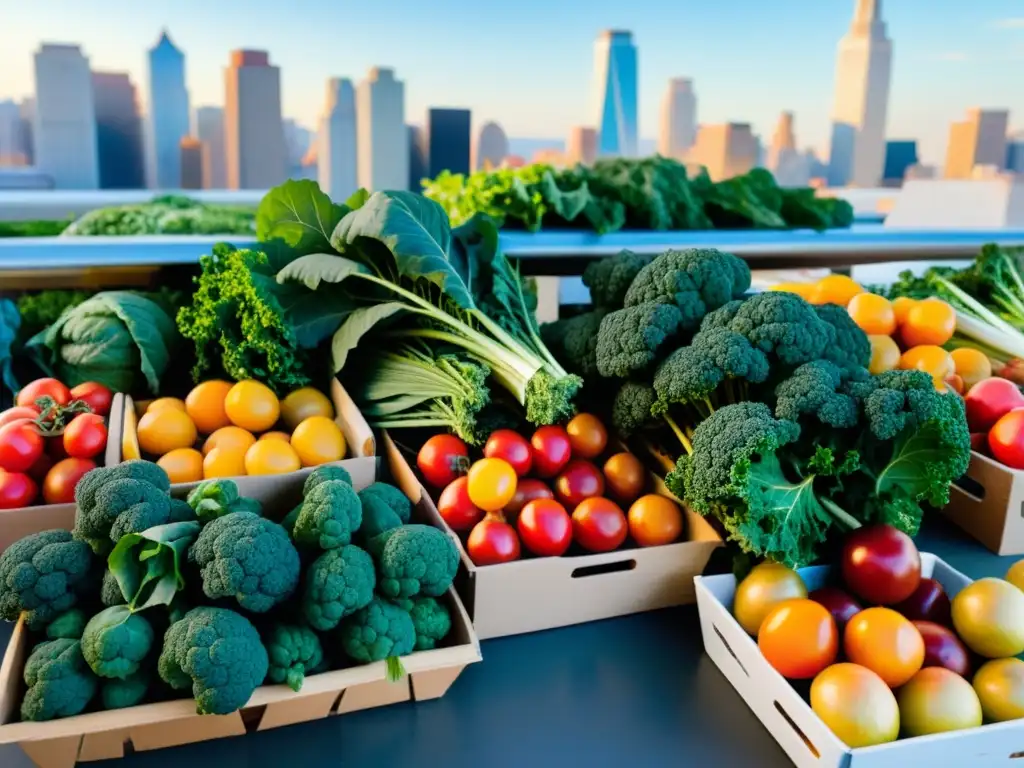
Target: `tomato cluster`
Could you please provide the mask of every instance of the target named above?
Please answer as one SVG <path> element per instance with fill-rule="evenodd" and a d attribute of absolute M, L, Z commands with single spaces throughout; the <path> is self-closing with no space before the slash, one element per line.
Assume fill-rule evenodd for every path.
<path fill-rule="evenodd" d="M 608 434 L 602 422 L 591 414 L 579 414 L 565 426 L 542 426 L 528 439 L 514 430 L 500 429 L 491 434 L 483 449 L 483 457 L 472 462 L 465 442 L 451 435 L 437 435 L 426 441 L 417 457 L 417 467 L 430 486 L 442 490 L 436 502 L 441 516 L 453 530 L 465 535 L 467 552 L 477 566 L 513 561 L 525 553 L 537 556 L 558 556 L 566 554 L 574 544 L 583 552 L 607 552 L 621 547 L 630 536 L 638 546 L 652 546 L 674 542 L 682 533 L 682 515 L 674 501 L 655 494 L 643 494 L 648 480 L 640 460 L 626 451 L 611 454 L 599 465 L 600 459 L 608 454 Z"/>
<path fill-rule="evenodd" d="M 18 393 L 15 406 L 0 414 L 0 509 L 12 509 L 31 505 L 40 499 L 47 504 L 74 502 L 74 487 L 81 477 L 96 466 L 96 457 L 106 448 L 107 436 L 106 417 L 111 406 L 112 392 L 98 383 L 87 382 L 70 389 L 56 379 L 44 378 L 30 383 Z"/>
<path fill-rule="evenodd" d="M 989 378 L 972 387 L 965 396 L 965 402 L 968 425 L 972 435 L 972 449 L 989 455 L 1013 469 L 1024 469 L 1024 396 L 1017 384 L 1003 378 Z"/>

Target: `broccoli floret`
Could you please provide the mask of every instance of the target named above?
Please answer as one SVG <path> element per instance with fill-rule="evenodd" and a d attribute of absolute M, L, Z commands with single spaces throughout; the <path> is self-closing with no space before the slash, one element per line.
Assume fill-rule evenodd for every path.
<path fill-rule="evenodd" d="M 92 671 L 99 677 L 123 679 L 137 672 L 153 645 L 154 633 L 149 623 L 141 613 L 134 613 L 126 606 L 116 606 L 105 609 L 91 618 L 85 628 L 81 639 L 82 653 Z"/>
<path fill-rule="evenodd" d="M 619 309 L 623 307 L 626 294 L 631 284 L 641 270 L 650 263 L 651 257 L 639 255 L 625 249 L 617 254 L 591 263 L 584 270 L 582 280 L 585 286 L 589 289 L 592 303 L 597 307 L 609 310 Z"/>
<path fill-rule="evenodd" d="M 77 715 L 84 711 L 96 693 L 98 682 L 83 658 L 80 643 L 77 639 L 62 638 L 42 642 L 35 646 L 25 663 L 24 672 L 24 681 L 27 687 L 21 706 L 21 718 L 26 721 L 45 721 Z"/>
<path fill-rule="evenodd" d="M 340 481 L 352 485 L 352 479 L 350 473 L 343 467 L 335 465 L 326 465 L 315 468 L 307 477 L 303 486 L 303 497 L 309 495 L 315 487 L 321 483 L 328 481 Z"/>
<path fill-rule="evenodd" d="M 595 376 L 597 372 L 596 356 L 598 332 L 602 321 L 606 314 L 606 310 L 594 310 L 561 321 L 559 345 L 561 352 L 559 359 L 568 370 L 585 378 Z"/>
<path fill-rule="evenodd" d="M 104 571 L 100 592 L 100 601 L 103 606 L 110 607 L 120 605 L 126 605 L 128 601 L 124 596 L 113 572 L 108 569 Z"/>
<path fill-rule="evenodd" d="M 26 536 L 13 544 L 0 555 L 0 617 L 8 621 L 15 621 L 24 612 L 28 628 L 39 631 L 60 614 L 74 607 L 94 586 L 93 555 L 87 544 L 72 538 L 71 532 L 64 530 L 48 530 Z"/>
<path fill-rule="evenodd" d="M 775 413 L 777 418 L 800 423 L 803 417 L 811 417 L 828 426 L 839 428 L 848 428 L 856 425 L 860 415 L 856 399 L 839 390 L 843 382 L 843 372 L 836 364 L 827 360 L 816 360 L 798 367 L 791 376 L 777 386 L 775 392 L 777 399 Z"/>
<path fill-rule="evenodd" d="M 247 511 L 262 515 L 262 509 L 259 501 L 241 496 L 236 483 L 229 479 L 214 479 L 201 482 L 188 494 L 187 503 L 201 523 L 207 523 L 214 519 L 233 512 Z"/>
<path fill-rule="evenodd" d="M 628 437 L 652 423 L 652 408 L 657 400 L 657 395 L 654 389 L 648 384 L 643 382 L 625 381 L 615 394 L 612 404 L 611 415 L 611 423 L 617 434 Z"/>
<path fill-rule="evenodd" d="M 823 355 L 824 359 L 832 361 L 842 368 L 865 368 L 869 365 L 871 357 L 871 345 L 867 335 L 853 320 L 845 308 L 834 304 L 815 305 L 814 309 L 819 318 L 831 325 L 835 331 L 835 341 L 826 348 Z"/>
<path fill-rule="evenodd" d="M 316 630 L 325 631 L 335 628 L 342 619 L 366 606 L 371 601 L 376 583 L 376 573 L 373 562 L 369 554 L 355 545 L 348 545 L 343 547 L 325 552 L 312 563 L 305 575 L 302 611 L 308 623 Z"/>
<path fill-rule="evenodd" d="M 104 709 L 112 710 L 136 706 L 142 702 L 151 685 L 153 677 L 151 668 L 147 667 L 139 670 L 123 679 L 109 679 L 102 682 L 101 697 Z"/>
<path fill-rule="evenodd" d="M 450 611 L 445 604 L 432 597 L 421 597 L 408 601 L 407 605 L 397 604 L 409 611 L 416 634 L 415 650 L 429 650 L 434 648 L 447 637 L 451 630 L 452 625 Z"/>
<path fill-rule="evenodd" d="M 411 653 L 414 649 L 416 637 L 413 622 L 409 612 L 398 606 L 375 597 L 369 604 L 344 621 L 339 628 L 339 637 L 343 651 L 353 660 L 364 664 L 387 659 L 388 679 L 398 679 L 403 671 L 397 657 Z"/>
<path fill-rule="evenodd" d="M 170 503 L 170 513 L 168 523 L 188 522 L 197 520 L 195 512 L 186 500 L 171 498 Z"/>
<path fill-rule="evenodd" d="M 269 665 L 266 681 L 276 684 L 286 684 L 294 691 L 301 690 L 306 673 L 313 673 L 322 667 L 324 658 L 320 639 L 312 629 L 304 625 L 275 624 L 266 637 L 265 644 L 269 660 Z"/>
<path fill-rule="evenodd" d="M 728 327 L 732 330 L 743 335 L 756 347 L 787 365 L 799 365 L 812 360 L 821 359 L 825 350 L 836 344 L 836 332 L 834 327 L 820 318 L 811 304 L 795 294 L 778 291 L 771 291 L 747 298 L 738 309 Z"/>
<path fill-rule="evenodd" d="M 168 477 L 162 468 L 148 461 L 130 461 L 111 467 L 97 468 L 84 475 L 75 488 L 76 510 L 74 538 L 87 542 L 96 554 L 107 555 L 122 535 L 139 532 L 169 522 L 171 515 Z"/>
<path fill-rule="evenodd" d="M 291 533 L 295 542 L 302 545 L 324 549 L 334 549 L 350 543 L 353 534 L 362 523 L 362 506 L 359 498 L 349 483 L 338 481 L 327 481 L 318 484 L 306 495 L 295 518 Z"/>
<path fill-rule="evenodd" d="M 80 639 L 86 625 L 88 618 L 80 608 L 74 608 L 59 615 L 46 626 L 46 635 L 48 639 Z"/>
<path fill-rule="evenodd" d="M 191 610 L 180 620 L 171 625 L 165 634 L 163 648 L 157 667 L 161 679 L 177 691 L 191 687 L 198 714 L 227 714 L 242 708 L 266 677 L 269 665 L 267 653 L 254 626 L 244 617 L 233 611 L 216 607 L 202 606 Z M 219 519 L 230 519 L 231 515 Z"/>
<path fill-rule="evenodd" d="M 362 508 L 362 522 L 359 532 L 360 540 L 365 542 L 385 532 L 399 527 L 403 524 L 401 519 L 391 506 L 386 503 L 379 494 L 370 494 L 364 495 L 360 493 Z"/>
<path fill-rule="evenodd" d="M 601 376 L 624 378 L 633 372 L 643 371 L 656 360 L 663 345 L 674 337 L 679 329 L 682 318 L 679 311 L 674 305 L 649 302 L 613 312 L 603 318 L 599 328 L 596 352 L 597 369 Z"/>
<path fill-rule="evenodd" d="M 412 504 L 408 497 L 398 488 L 388 483 L 378 481 L 373 483 L 359 492 L 360 499 L 365 501 L 366 497 L 377 497 L 391 508 L 398 516 L 404 525 L 411 520 Z"/>
<path fill-rule="evenodd" d="M 370 543 L 370 550 L 378 565 L 378 589 L 383 595 L 393 598 L 422 595 L 439 596 L 444 594 L 453 582 L 459 563 L 458 552 L 452 540 L 442 531 L 427 525 L 413 524 L 389 531 L 373 539 Z"/>
<path fill-rule="evenodd" d="M 710 330 L 714 328 L 728 328 L 730 324 L 745 301 L 737 299 L 726 303 L 717 309 L 710 312 L 701 320 L 700 331 Z"/>
<path fill-rule="evenodd" d="M 216 519 L 204 526 L 189 552 L 189 559 L 200 568 L 204 594 L 210 598 L 235 598 L 241 607 L 255 613 L 263 613 L 285 600 L 294 592 L 299 580 L 300 562 L 298 553 L 282 526 L 250 512 L 235 512 Z"/>

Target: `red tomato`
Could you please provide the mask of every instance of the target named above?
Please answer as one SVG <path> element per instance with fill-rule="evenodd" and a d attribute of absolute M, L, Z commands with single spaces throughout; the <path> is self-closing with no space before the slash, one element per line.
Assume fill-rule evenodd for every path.
<path fill-rule="evenodd" d="M 590 462 L 582 459 L 573 459 L 565 467 L 555 480 L 554 489 L 556 498 L 568 509 L 573 510 L 585 499 L 604 495 L 604 477 L 598 468 Z"/>
<path fill-rule="evenodd" d="M 999 418 L 988 433 L 988 446 L 992 457 L 1009 467 L 1016 469 L 1024 469 L 1024 406 L 1010 411 Z"/>
<path fill-rule="evenodd" d="M 68 503 L 73 503 L 75 487 L 83 476 L 97 466 L 95 462 L 89 459 L 69 458 L 56 463 L 47 474 L 43 483 L 43 497 L 47 504 Z"/>
<path fill-rule="evenodd" d="M 811 599 L 825 607 L 833 617 L 839 631 L 841 632 L 850 619 L 862 610 L 861 605 L 848 593 L 838 588 L 826 586 L 813 591 L 807 596 Z"/>
<path fill-rule="evenodd" d="M 852 593 L 870 603 L 878 605 L 891 605 L 901 602 L 911 596 L 918 587 L 920 581 L 921 563 L 918 550 L 908 535 L 889 525 L 877 524 L 863 527 L 850 532 L 845 539 L 841 555 L 842 578 Z"/>
<path fill-rule="evenodd" d="M 107 430 L 102 416 L 94 413 L 83 413 L 74 417 L 66 427 L 63 437 L 63 445 L 69 456 L 75 458 L 92 458 L 101 452 L 105 448 L 107 440 Z"/>
<path fill-rule="evenodd" d="M 486 442 L 483 452 L 485 457 L 503 459 L 512 466 L 519 478 L 529 474 L 533 460 L 530 444 L 525 438 L 513 430 L 507 429 L 500 429 L 492 433 Z"/>
<path fill-rule="evenodd" d="M 22 473 L 8 472 L 0 470 L 0 509 L 14 509 L 30 505 L 36 497 L 38 490 L 36 482 L 26 474 Z"/>
<path fill-rule="evenodd" d="M 79 400 L 85 402 L 96 415 L 106 416 L 109 412 L 111 406 L 113 394 L 107 387 L 96 382 L 85 382 L 69 390 L 72 401 Z"/>
<path fill-rule="evenodd" d="M 30 469 L 42 453 L 44 448 L 44 440 L 37 427 L 33 422 L 27 419 L 19 419 L 0 427 L 0 468 L 10 472 L 25 472 Z"/>
<path fill-rule="evenodd" d="M 922 620 L 946 626 L 952 626 L 951 610 L 951 601 L 941 585 L 937 580 L 929 578 L 922 578 L 916 590 L 907 599 L 892 607 L 898 612 L 912 621 Z"/>
<path fill-rule="evenodd" d="M 968 424 L 971 432 L 986 432 L 1005 414 L 1016 408 L 1024 406 L 1024 396 L 1016 384 L 1004 378 L 993 377 L 977 383 L 969 390 L 964 399 Z"/>
<path fill-rule="evenodd" d="M 496 516 L 488 515 L 473 528 L 467 539 L 467 551 L 474 564 L 481 566 L 513 561 L 520 557 L 520 542 L 513 527 Z"/>
<path fill-rule="evenodd" d="M 443 491 L 438 501 L 438 510 L 441 516 L 452 529 L 458 531 L 470 529 L 479 522 L 484 513 L 471 502 L 468 493 L 468 479 L 465 475 L 455 479 Z"/>
<path fill-rule="evenodd" d="M 45 450 L 33 465 L 28 471 L 29 476 L 38 483 L 42 483 L 46 475 L 52 467 L 55 461 Z M 60 440 L 60 438 L 54 438 L 54 440 Z"/>
<path fill-rule="evenodd" d="M 417 456 L 417 467 L 429 484 L 436 488 L 444 488 L 458 477 L 467 473 L 470 465 L 467 445 L 456 436 L 442 434 L 433 436 L 424 443 Z"/>
<path fill-rule="evenodd" d="M 71 399 L 70 390 L 62 383 L 56 379 L 50 378 L 41 378 L 27 384 L 18 394 L 16 402 L 17 406 L 33 406 L 38 398 L 49 396 L 59 405 L 67 405 Z"/>
<path fill-rule="evenodd" d="M 572 454 L 575 458 L 594 459 L 602 453 L 607 445 L 608 437 L 607 431 L 601 420 L 592 414 L 582 413 L 577 415 L 567 423 L 566 430 L 571 444 Z"/>
<path fill-rule="evenodd" d="M 578 505 L 572 514 L 574 540 L 587 550 L 593 552 L 603 552 L 615 550 L 625 541 L 628 531 L 626 516 L 618 505 L 608 499 L 601 497 L 594 497 L 585 500 Z"/>
<path fill-rule="evenodd" d="M 533 464 L 536 474 L 543 478 L 549 478 L 558 474 L 571 458 L 571 445 L 569 437 L 564 428 L 557 426 L 544 426 L 535 431 L 530 441 L 533 455 Z"/>
<path fill-rule="evenodd" d="M 519 480 L 512 500 L 502 510 L 507 521 L 514 524 L 523 507 L 529 502 L 538 499 L 555 499 L 554 493 L 542 480 L 528 478 Z"/>
<path fill-rule="evenodd" d="M 822 605 L 808 598 L 796 598 L 780 603 L 766 616 L 758 632 L 758 646 L 768 663 L 783 676 L 790 679 L 811 679 L 831 664 L 838 654 L 839 640 L 838 630 L 830 612 Z"/>
<path fill-rule="evenodd" d="M 924 643 L 924 659 L 922 667 L 943 667 L 950 670 L 963 677 L 968 678 L 971 668 L 970 657 L 966 647 L 953 631 L 946 627 L 930 621 L 918 620 L 912 622 L 920 633 Z"/>
<path fill-rule="evenodd" d="M 572 541 L 572 522 L 564 507 L 556 501 L 548 499 L 541 499 L 528 502 L 520 514 L 517 524 L 517 529 L 523 545 L 531 553 L 541 556 L 559 556 L 565 553 Z"/>
<path fill-rule="evenodd" d="M 36 407 L 21 406 L 17 406 L 8 409 L 0 413 L 0 426 L 3 426 L 15 420 L 24 419 L 35 420 L 39 415 L 39 411 Z"/>
<path fill-rule="evenodd" d="M 647 476 L 642 463 L 632 453 L 622 452 L 612 456 L 605 462 L 603 470 L 609 495 L 621 504 L 630 504 L 642 494 L 646 484 Z"/>

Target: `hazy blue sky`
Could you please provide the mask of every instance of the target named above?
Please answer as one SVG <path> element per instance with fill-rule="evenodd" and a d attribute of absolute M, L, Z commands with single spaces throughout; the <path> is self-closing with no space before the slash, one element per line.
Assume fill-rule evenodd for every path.
<path fill-rule="evenodd" d="M 656 136 L 660 100 L 668 77 L 689 76 L 696 80 L 700 122 L 749 121 L 768 139 L 780 109 L 795 110 L 798 142 L 822 148 L 827 144 L 836 45 L 851 19 L 854 0 L 517 0 L 501 2 L 457 0 L 204 0 L 0 0 L 0 97 L 28 95 L 33 90 L 32 53 L 42 41 L 81 43 L 94 69 L 130 71 L 145 101 L 145 53 L 164 25 L 187 56 L 188 84 L 194 106 L 223 102 L 222 68 L 232 48 L 266 48 L 282 70 L 283 112 L 312 127 L 322 105 L 325 79 L 330 76 L 362 77 L 370 65 L 392 65 L 406 84 L 407 120 L 419 123 L 427 105 L 472 107 L 475 125 L 494 118 L 513 136 L 562 137 L 570 125 L 593 122 L 590 98 L 594 36 L 605 27 L 632 29 L 639 48 L 641 135 Z M 949 123 L 970 106 L 1009 107 L 1013 126 L 1024 129 L 1024 0 L 883 0 L 884 13 L 895 48 L 888 135 L 892 138 L 918 138 L 928 162 L 942 160 Z"/>

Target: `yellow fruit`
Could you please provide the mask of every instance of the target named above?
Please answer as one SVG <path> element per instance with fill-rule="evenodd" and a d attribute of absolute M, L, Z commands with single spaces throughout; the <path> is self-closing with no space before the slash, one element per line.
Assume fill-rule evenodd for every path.
<path fill-rule="evenodd" d="M 964 347 L 953 350 L 950 354 L 954 364 L 956 374 L 963 380 L 965 392 L 979 382 L 992 376 L 992 365 L 990 360 L 985 354 L 974 348 Z"/>
<path fill-rule="evenodd" d="M 979 655 L 988 658 L 1014 657 L 1024 651 L 1024 592 L 1007 581 L 989 577 L 973 582 L 958 593 L 952 600 L 952 621 L 957 634 L 969 648 Z"/>
<path fill-rule="evenodd" d="M 171 408 L 186 412 L 186 405 L 181 399 L 172 397 L 163 397 L 152 401 L 148 405 L 146 409 L 146 413 L 155 412 L 167 408 Z"/>
<path fill-rule="evenodd" d="M 341 430 L 333 420 L 324 416 L 312 416 L 301 422 L 295 429 L 289 442 L 304 466 L 309 467 L 340 460 L 344 457 L 346 446 L 344 437 Z"/>
<path fill-rule="evenodd" d="M 871 357 L 868 370 L 874 375 L 895 369 L 900 363 L 901 353 L 897 344 L 889 335 L 868 335 L 871 346 Z"/>
<path fill-rule="evenodd" d="M 785 600 L 807 597 L 807 588 L 799 574 L 783 565 L 767 562 L 756 565 L 737 587 L 734 600 L 733 612 L 739 624 L 751 635 L 756 637 L 764 618 L 778 605 Z"/>
<path fill-rule="evenodd" d="M 973 681 L 973 687 L 979 698 L 985 718 L 990 721 L 999 722 L 1024 718 L 1024 662 L 1016 658 L 1006 658 L 986 662 L 975 674 Z"/>
<path fill-rule="evenodd" d="M 836 304 L 845 308 L 853 297 L 864 292 L 863 288 L 849 276 L 833 274 L 820 279 L 808 299 L 812 304 Z"/>
<path fill-rule="evenodd" d="M 208 437 L 201 448 L 204 456 L 209 454 L 212 450 L 219 447 L 234 448 L 240 449 L 244 453 L 252 444 L 256 442 L 256 438 L 247 430 L 234 426 L 226 426 L 217 430 Z"/>
<path fill-rule="evenodd" d="M 281 474 L 296 471 L 302 466 L 298 455 L 291 445 L 279 440 L 267 440 L 254 443 L 247 451 L 244 458 L 244 463 L 247 474 L 252 475 L 260 475 Z"/>
<path fill-rule="evenodd" d="M 141 451 L 138 440 L 137 429 L 138 418 L 133 408 L 126 408 L 125 411 L 121 447 L 122 459 L 126 461 L 131 460 L 138 460 L 142 458 Z"/>
<path fill-rule="evenodd" d="M 784 282 L 771 286 L 770 290 L 794 293 L 800 296 L 806 300 L 810 300 L 817 288 L 817 283 Z"/>
<path fill-rule="evenodd" d="M 242 476 L 247 474 L 245 463 L 246 449 L 236 446 L 225 445 L 213 448 L 205 457 L 203 461 L 203 475 L 205 479 L 216 478 Z"/>
<path fill-rule="evenodd" d="M 291 437 L 287 432 L 279 431 L 272 431 L 265 433 L 258 438 L 260 440 L 281 440 L 285 442 L 290 442 Z"/>
<path fill-rule="evenodd" d="M 1011 565 L 1004 576 L 1005 580 L 1023 590 L 1024 590 L 1024 558 Z"/>
<path fill-rule="evenodd" d="M 288 394 L 281 403 L 281 417 L 285 425 L 289 430 L 293 430 L 302 422 L 311 416 L 323 416 L 333 420 L 335 415 L 333 405 L 330 399 L 317 389 L 310 387 L 304 387 Z"/>
<path fill-rule="evenodd" d="M 203 457 L 199 451 L 193 448 L 178 448 L 167 453 L 156 462 L 167 474 L 171 483 L 187 483 L 202 480 L 204 476 Z"/>
<path fill-rule="evenodd" d="M 825 723 L 839 739 L 852 749 L 896 741 L 899 733 L 900 719 L 897 701 L 891 690 L 877 674 L 856 664 L 840 663 L 828 667 L 815 678 L 810 689 L 811 708 Z"/>
<path fill-rule="evenodd" d="M 175 449 L 193 447 L 197 438 L 196 428 L 190 417 L 184 411 L 171 407 L 165 407 L 154 411 L 148 410 L 139 421 L 137 430 L 140 447 L 143 451 L 152 455 L 161 456 Z"/>
<path fill-rule="evenodd" d="M 902 326 L 905 322 L 909 313 L 916 306 L 917 301 L 908 297 L 899 297 L 893 300 L 892 305 L 894 312 L 896 321 L 898 326 Z"/>
<path fill-rule="evenodd" d="M 275 394 L 265 385 L 256 381 L 249 380 L 239 382 L 232 386 L 225 399 L 225 408 L 227 416 L 233 424 L 255 433 L 269 430 L 278 420 L 280 413 L 280 404 Z"/>
<path fill-rule="evenodd" d="M 897 691 L 901 730 L 907 735 L 913 737 L 978 727 L 982 724 L 983 714 L 979 698 L 969 682 L 951 670 L 937 666 L 922 669 Z"/>
<path fill-rule="evenodd" d="M 857 325 L 867 334 L 890 335 L 896 331 L 897 325 L 895 314 L 892 306 L 888 299 L 879 295 L 865 292 L 855 295 L 849 302 L 847 306 L 848 313 Z"/>
<path fill-rule="evenodd" d="M 208 435 L 221 428 L 229 425 L 230 421 L 225 410 L 225 399 L 233 384 L 220 380 L 210 380 L 202 383 L 193 388 L 186 398 L 185 403 L 186 411 L 193 420 L 199 432 Z"/>

